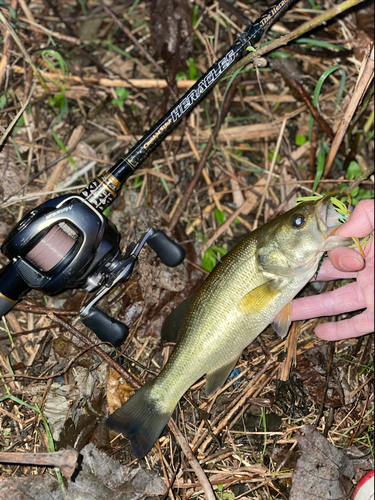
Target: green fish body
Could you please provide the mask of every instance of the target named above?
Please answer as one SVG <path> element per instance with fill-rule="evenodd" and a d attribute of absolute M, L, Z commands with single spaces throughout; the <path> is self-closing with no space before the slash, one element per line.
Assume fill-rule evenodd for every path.
<path fill-rule="evenodd" d="M 163 327 L 162 336 L 178 339 L 177 346 L 163 369 L 155 379 L 144 386 L 106 421 L 109 427 L 125 435 L 131 440 L 133 453 L 139 458 L 145 457 L 160 435 L 182 395 L 200 378 L 206 374 L 206 395 L 211 395 L 222 385 L 230 374 L 242 352 L 270 323 L 283 338 L 287 334 L 291 322 L 292 312 L 291 302 L 296 295 L 314 276 L 324 252 L 340 245 L 346 245 L 352 240 L 333 235 L 335 226 L 339 226 L 339 217 L 328 197 L 318 202 L 307 202 L 278 217 L 246 236 L 222 259 L 199 289 L 170 315 Z M 334 227 L 327 227 L 327 221 L 336 223 Z"/>

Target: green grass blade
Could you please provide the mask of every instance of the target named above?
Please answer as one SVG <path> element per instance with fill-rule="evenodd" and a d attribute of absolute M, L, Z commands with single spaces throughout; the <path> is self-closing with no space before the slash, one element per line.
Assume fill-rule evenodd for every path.
<path fill-rule="evenodd" d="M 308 38 L 300 38 L 295 42 L 303 44 L 308 44 L 313 46 L 317 46 L 329 49 L 338 49 L 341 51 L 346 50 L 344 46 L 332 44 L 324 41 Z"/>
<path fill-rule="evenodd" d="M 317 165 L 317 171 L 315 181 L 312 190 L 314 194 L 322 177 L 324 170 L 326 155 L 325 148 L 321 147 L 318 154 Z"/>
<path fill-rule="evenodd" d="M 315 107 L 319 110 L 319 99 L 322 87 L 328 77 L 333 73 L 339 69 L 342 73 L 340 87 L 338 95 L 337 104 L 340 104 L 343 94 L 345 86 L 346 80 L 346 71 L 342 67 L 338 65 L 334 65 L 326 70 L 320 77 L 315 89 L 314 94 L 313 103 Z M 310 115 L 309 128 L 309 140 L 311 141 L 312 137 L 312 133 L 314 118 Z"/>

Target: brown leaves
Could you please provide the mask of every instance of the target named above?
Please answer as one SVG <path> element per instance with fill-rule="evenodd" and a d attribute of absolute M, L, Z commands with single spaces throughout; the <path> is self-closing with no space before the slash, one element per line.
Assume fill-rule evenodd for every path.
<path fill-rule="evenodd" d="M 157 52 L 166 62 L 172 70 L 172 73 L 185 65 L 185 62 L 191 53 L 193 47 L 192 26 L 192 9 L 188 0 L 152 0 L 151 11 L 151 28 L 153 43 Z"/>

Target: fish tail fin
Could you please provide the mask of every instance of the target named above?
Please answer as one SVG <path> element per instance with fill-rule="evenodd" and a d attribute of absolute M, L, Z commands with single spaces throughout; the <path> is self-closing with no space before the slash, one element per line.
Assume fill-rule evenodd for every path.
<path fill-rule="evenodd" d="M 127 436 L 131 442 L 133 454 L 139 459 L 143 458 L 151 449 L 159 437 L 167 423 L 174 409 L 170 411 L 151 396 L 152 381 L 140 389 L 105 421 L 106 425 L 113 430 Z"/>

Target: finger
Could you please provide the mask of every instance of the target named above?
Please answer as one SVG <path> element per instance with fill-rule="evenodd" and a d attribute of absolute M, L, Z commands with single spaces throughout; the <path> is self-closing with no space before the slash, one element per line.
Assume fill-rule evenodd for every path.
<path fill-rule="evenodd" d="M 361 200 L 357 205 L 353 213 L 350 217 L 348 222 L 342 225 L 339 229 L 336 234 L 344 236 L 356 237 L 361 238 L 366 236 L 373 232 L 374 228 L 374 200 Z"/>
<path fill-rule="evenodd" d="M 327 258 L 323 262 L 323 264 L 315 281 L 329 281 L 339 279 L 349 279 L 357 277 L 357 272 L 346 272 L 339 270 L 332 264 L 331 260 Z M 344 247 L 340 247 L 340 249 L 342 248 Z"/>
<path fill-rule="evenodd" d="M 293 301 L 293 321 L 308 319 L 319 317 L 336 315 L 348 312 L 351 312 L 366 308 L 366 303 L 365 298 L 361 289 L 357 283 L 352 283 L 333 291 L 318 295 L 297 299 Z"/>
<path fill-rule="evenodd" d="M 325 340 L 334 341 L 350 338 L 357 337 L 374 332 L 374 319 L 371 313 L 367 310 L 362 313 L 349 319 L 338 322 L 327 323 L 317 326 L 315 332 L 318 337 Z"/>
<path fill-rule="evenodd" d="M 329 258 L 335 268 L 341 271 L 348 272 L 359 271 L 363 269 L 365 265 L 365 262 L 362 256 L 355 250 L 351 248 L 339 247 L 329 252 Z"/>

